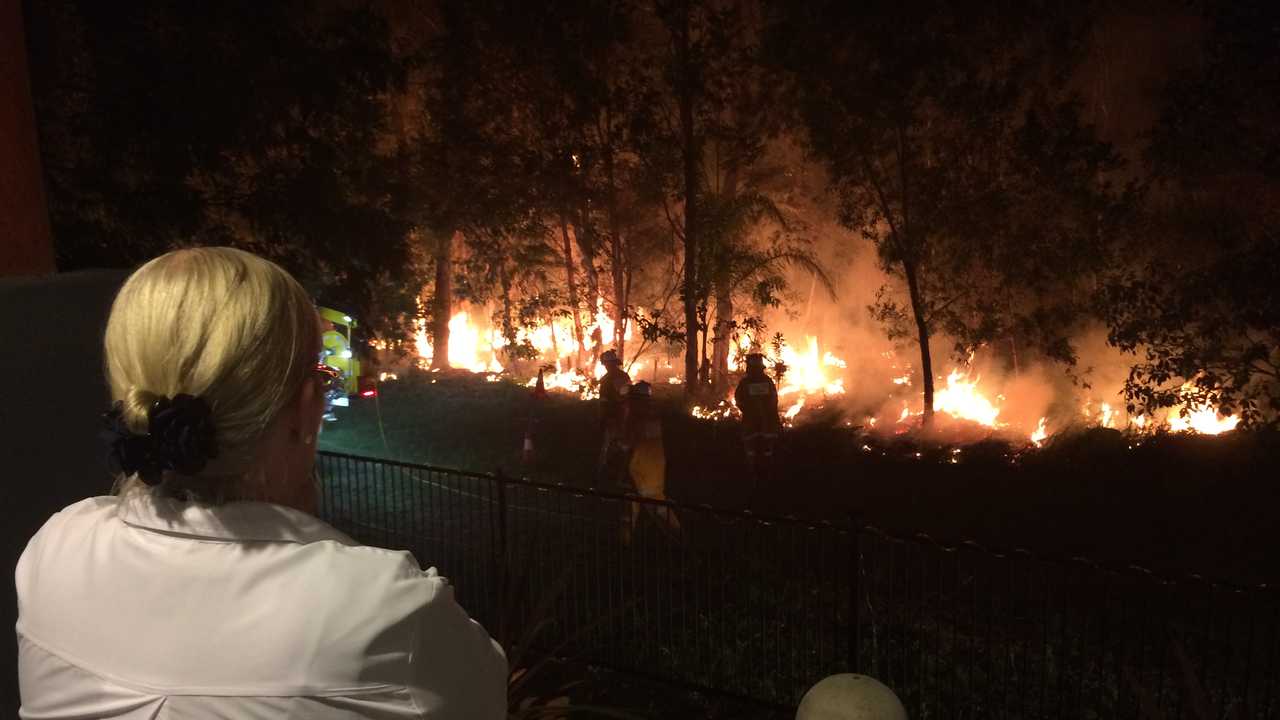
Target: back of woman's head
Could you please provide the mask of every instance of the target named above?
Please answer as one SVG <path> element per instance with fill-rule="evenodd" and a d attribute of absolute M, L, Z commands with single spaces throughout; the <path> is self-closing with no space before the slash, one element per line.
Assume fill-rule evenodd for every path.
<path fill-rule="evenodd" d="M 234 479 L 252 470 L 259 461 L 266 431 L 275 417 L 289 404 L 314 366 L 321 346 L 316 308 L 303 288 L 280 266 L 246 252 L 223 247 L 175 250 L 145 264 L 128 279 L 114 302 L 105 336 L 105 354 L 112 399 L 120 402 L 121 418 L 130 431 L 141 434 L 148 433 L 148 414 L 158 400 L 186 394 L 202 399 L 211 410 L 218 454 L 196 476 L 210 480 Z"/>

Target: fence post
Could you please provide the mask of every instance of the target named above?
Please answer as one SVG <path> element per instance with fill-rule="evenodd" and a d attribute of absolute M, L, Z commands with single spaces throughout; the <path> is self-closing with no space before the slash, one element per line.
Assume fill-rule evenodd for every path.
<path fill-rule="evenodd" d="M 493 570 L 496 582 L 497 599 L 499 626 L 504 628 L 509 619 L 507 603 L 508 597 L 507 519 L 506 480 L 500 468 L 494 476 L 496 487 L 497 501 L 496 534 L 497 542 Z"/>
<path fill-rule="evenodd" d="M 851 558 L 850 567 L 850 611 L 849 615 L 851 624 L 849 653 L 850 663 L 850 671 L 856 674 L 861 672 L 860 661 L 861 633 L 860 624 L 860 596 L 861 584 L 860 580 L 861 550 L 860 538 L 861 534 L 861 525 L 855 515 L 850 515 Z"/>

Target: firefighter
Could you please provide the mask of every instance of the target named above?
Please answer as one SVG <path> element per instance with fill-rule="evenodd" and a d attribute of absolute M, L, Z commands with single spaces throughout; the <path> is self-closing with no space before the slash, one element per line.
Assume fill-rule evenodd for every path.
<path fill-rule="evenodd" d="M 615 350 L 609 350 L 600 355 L 600 362 L 606 367 L 606 373 L 600 379 L 598 384 L 600 397 L 602 441 L 597 468 L 597 475 L 603 477 L 611 466 L 611 462 L 618 459 L 624 452 L 624 435 L 626 426 L 627 396 L 631 383 L 629 375 L 622 369 L 620 360 Z M 617 473 L 609 472 L 609 476 L 616 480 L 621 473 L 621 468 L 613 468 Z"/>
<path fill-rule="evenodd" d="M 627 397 L 625 443 L 629 453 L 627 468 L 631 484 L 636 493 L 645 498 L 665 500 L 665 452 L 660 418 L 652 399 L 652 389 L 649 383 L 641 381 L 630 386 Z M 629 542 L 642 508 L 648 509 L 666 530 L 679 531 L 680 525 L 673 511 L 665 506 L 631 502 L 628 520 L 622 531 L 623 542 Z"/>
<path fill-rule="evenodd" d="M 774 450 L 781 428 L 778 412 L 778 396 L 775 384 L 765 372 L 764 356 L 759 353 L 750 353 L 746 359 L 746 373 L 735 389 L 735 401 L 742 417 L 743 440 L 747 463 L 753 478 L 752 500 L 771 475 Z"/>

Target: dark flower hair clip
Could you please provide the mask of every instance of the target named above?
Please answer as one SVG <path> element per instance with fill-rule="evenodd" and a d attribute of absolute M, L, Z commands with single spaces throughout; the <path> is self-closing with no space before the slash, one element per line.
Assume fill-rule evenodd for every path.
<path fill-rule="evenodd" d="M 210 406 L 201 398 L 181 393 L 174 398 L 160 397 L 148 411 L 148 433 L 140 434 L 131 432 L 124 421 L 122 402 L 116 402 L 104 416 L 105 426 L 102 436 L 109 449 L 108 463 L 113 472 L 131 475 L 137 473 L 147 485 L 157 485 L 166 469 L 185 475 L 194 475 L 204 468 L 209 459 L 217 457 L 216 433 Z"/>

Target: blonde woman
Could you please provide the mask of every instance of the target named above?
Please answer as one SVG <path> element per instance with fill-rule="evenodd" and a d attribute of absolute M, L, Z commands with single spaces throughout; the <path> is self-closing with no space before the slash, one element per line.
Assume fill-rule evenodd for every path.
<path fill-rule="evenodd" d="M 23 718 L 504 718 L 507 660 L 496 643 L 456 604 L 450 586 L 431 569 L 424 572 L 410 553 L 361 546 L 313 516 L 318 498 L 312 472 L 326 389 L 332 378 L 318 363 L 322 335 L 316 310 L 304 290 L 277 265 L 229 247 L 173 251 L 146 264 L 130 277 L 114 302 L 105 337 L 107 372 L 115 404 L 107 416 L 111 456 L 119 474 L 115 495 L 86 499 L 55 514 L 30 541 L 17 566 L 19 676 Z"/>

